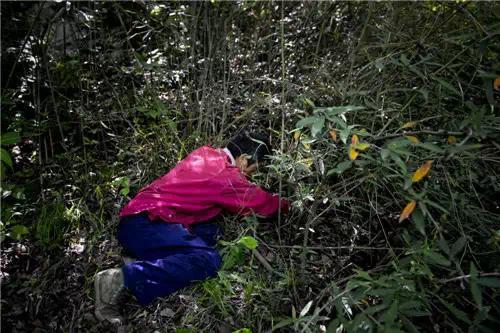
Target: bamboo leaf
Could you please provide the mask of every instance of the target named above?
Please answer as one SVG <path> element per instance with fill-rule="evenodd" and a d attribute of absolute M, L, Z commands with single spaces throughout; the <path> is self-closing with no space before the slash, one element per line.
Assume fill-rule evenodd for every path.
<path fill-rule="evenodd" d="M 412 178 L 412 182 L 415 183 L 420 181 L 429 173 L 433 161 L 432 160 L 428 160 L 418 169 L 413 173 Z"/>
<path fill-rule="evenodd" d="M 1 135 L 1 144 L 4 145 L 16 144 L 20 142 L 21 140 L 20 134 L 17 132 L 8 132 Z"/>
<path fill-rule="evenodd" d="M 13 163 L 11 157 L 8 151 L 2 148 L 0 148 L 0 157 L 1 161 L 3 161 L 8 167 L 12 168 Z"/>
<path fill-rule="evenodd" d="M 411 200 L 404 208 L 401 213 L 399 218 L 399 222 L 401 222 L 406 219 L 411 215 L 414 210 L 416 206 L 416 202 L 415 200 Z"/>
<path fill-rule="evenodd" d="M 478 273 L 476 268 L 473 262 L 471 262 L 470 265 L 470 283 L 471 293 L 476 304 L 480 309 L 482 306 L 482 293 L 478 284 L 477 279 Z"/>

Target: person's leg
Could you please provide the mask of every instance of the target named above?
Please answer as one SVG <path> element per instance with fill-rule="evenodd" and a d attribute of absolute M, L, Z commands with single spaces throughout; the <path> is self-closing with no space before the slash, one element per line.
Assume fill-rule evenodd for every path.
<path fill-rule="evenodd" d="M 211 277 L 215 276 L 221 264 L 221 258 L 215 249 L 186 249 L 179 253 L 171 253 L 164 258 L 160 259 L 149 259 L 136 261 L 124 266 L 123 269 L 125 286 L 135 295 L 140 304 L 146 305 L 151 302 L 156 298 L 166 296 L 196 281 L 201 281 Z"/>
<path fill-rule="evenodd" d="M 123 266 L 124 282 L 125 286 L 133 293 L 141 304 L 147 304 L 156 298 L 165 296 L 194 282 L 202 280 L 216 275 L 221 263 L 221 258 L 214 248 L 215 238 L 218 233 L 218 227 L 214 224 L 201 224 L 194 227 L 189 231 L 181 225 L 159 221 L 150 221 L 146 215 L 142 215 L 126 219 L 121 223 L 118 235 L 118 239 L 128 253 L 138 259 Z M 200 237 L 196 232 L 200 232 Z"/>

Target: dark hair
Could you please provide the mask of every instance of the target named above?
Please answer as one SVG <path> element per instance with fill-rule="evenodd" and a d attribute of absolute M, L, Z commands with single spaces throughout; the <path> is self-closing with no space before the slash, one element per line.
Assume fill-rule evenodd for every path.
<path fill-rule="evenodd" d="M 250 133 L 243 131 L 229 141 L 226 148 L 230 151 L 234 158 L 236 158 L 243 154 L 246 154 L 251 156 L 249 163 L 259 162 L 265 160 L 271 152 L 271 147 L 269 143 L 268 137 L 263 133 Z"/>

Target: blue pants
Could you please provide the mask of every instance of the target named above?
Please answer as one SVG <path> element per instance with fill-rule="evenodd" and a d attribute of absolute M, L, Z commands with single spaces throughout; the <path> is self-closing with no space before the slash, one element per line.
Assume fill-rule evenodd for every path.
<path fill-rule="evenodd" d="M 203 280 L 215 276 L 221 264 L 221 259 L 214 247 L 217 237 L 220 232 L 219 227 L 214 223 L 203 223 L 194 225 L 188 230 L 180 224 L 170 223 L 162 221 L 151 221 L 146 214 L 141 214 L 122 218 L 118 230 L 118 239 L 127 254 L 138 260 L 123 266 L 124 280 L 125 286 L 135 295 L 140 304 L 146 305 L 156 298 L 168 295 L 175 291 L 187 286 L 193 282 Z"/>

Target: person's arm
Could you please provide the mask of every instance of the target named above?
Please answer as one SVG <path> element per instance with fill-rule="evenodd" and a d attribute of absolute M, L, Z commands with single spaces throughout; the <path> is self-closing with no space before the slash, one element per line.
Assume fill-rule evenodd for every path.
<path fill-rule="evenodd" d="M 215 203 L 221 206 L 228 211 L 234 214 L 248 215 L 252 213 L 266 217 L 277 214 L 281 202 L 281 211 L 286 214 L 289 208 L 289 204 L 287 200 L 282 198 L 280 199 L 278 195 L 266 192 L 256 185 L 248 181 L 245 176 L 241 174 L 238 170 L 233 169 L 229 169 L 223 171 L 215 181 L 221 190 L 218 196 L 214 199 Z"/>

